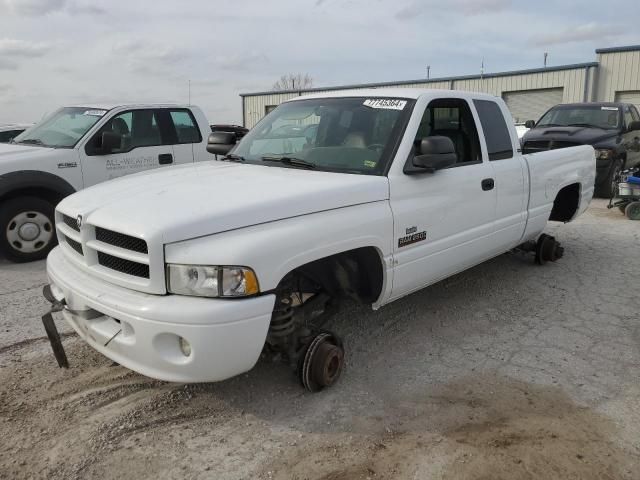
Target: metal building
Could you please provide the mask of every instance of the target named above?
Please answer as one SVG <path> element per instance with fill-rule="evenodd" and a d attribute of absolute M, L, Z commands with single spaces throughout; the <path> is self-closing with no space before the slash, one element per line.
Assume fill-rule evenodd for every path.
<path fill-rule="evenodd" d="M 594 101 L 617 101 L 635 103 L 640 110 L 640 45 L 633 46 L 596 49 L 597 61 L 577 64 L 477 75 L 459 76 L 427 80 L 423 79 L 403 81 L 339 86 L 290 91 L 273 91 L 241 94 L 244 126 L 251 128 L 267 113 L 284 101 L 304 94 L 351 89 L 384 87 L 407 87 L 463 90 L 489 93 L 503 98 L 509 107 L 516 122 L 523 122 L 530 119 L 536 120 L 550 107 L 559 103 Z"/>

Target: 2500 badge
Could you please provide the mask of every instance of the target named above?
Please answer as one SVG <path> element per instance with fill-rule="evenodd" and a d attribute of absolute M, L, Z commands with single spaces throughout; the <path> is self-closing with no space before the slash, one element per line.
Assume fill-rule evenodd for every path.
<path fill-rule="evenodd" d="M 398 248 L 401 248 L 411 244 L 426 240 L 427 236 L 427 231 L 417 232 L 417 227 L 406 228 L 406 235 L 398 239 Z"/>

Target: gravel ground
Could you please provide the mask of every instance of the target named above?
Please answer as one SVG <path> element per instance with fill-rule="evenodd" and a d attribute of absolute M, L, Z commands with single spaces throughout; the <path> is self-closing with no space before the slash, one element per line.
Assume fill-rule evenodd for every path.
<path fill-rule="evenodd" d="M 640 478 L 640 328 L 638 321 L 640 222 L 627 221 L 617 210 L 607 211 L 604 201 L 594 201 L 590 210 L 575 223 L 550 227 L 566 248 L 565 258 L 556 264 L 535 267 L 530 257 L 514 254 L 504 255 L 376 311 L 350 304 L 329 326 L 344 336 L 348 361 L 339 384 L 319 394 L 304 393 L 284 366 L 261 362 L 248 374 L 217 384 L 186 385 L 157 382 L 116 366 L 69 333 L 64 339 L 71 366 L 68 371 L 57 369 L 38 318 L 46 307 L 39 291 L 45 282 L 42 262 L 25 265 L 0 264 L 0 478 L 33 478 L 328 479 L 635 479 Z"/>

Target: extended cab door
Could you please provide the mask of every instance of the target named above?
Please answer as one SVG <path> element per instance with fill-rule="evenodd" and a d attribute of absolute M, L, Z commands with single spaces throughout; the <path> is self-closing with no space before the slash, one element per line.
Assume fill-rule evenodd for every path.
<path fill-rule="evenodd" d="M 431 173 L 411 170 L 415 147 L 411 151 L 403 172 L 395 172 L 389 176 L 390 186 L 390 202 L 394 217 L 394 260 L 395 268 L 391 298 L 396 298 L 428 285 L 489 258 L 493 250 L 491 240 L 496 209 L 496 195 L 492 165 L 482 155 L 476 119 L 471 106 L 466 100 L 458 98 L 433 99 L 426 107 L 416 134 L 414 145 L 424 137 L 433 136 L 447 136 L 452 140 L 458 157 L 457 163 L 451 167 Z"/>
<path fill-rule="evenodd" d="M 501 253 L 517 246 L 520 242 L 526 226 L 529 183 L 529 176 L 525 160 L 520 151 L 514 128 L 509 129 L 505 119 L 512 119 L 505 105 L 491 100 L 475 99 L 473 103 L 479 116 L 482 133 L 481 138 L 485 146 L 485 154 L 492 166 L 495 181 L 496 203 L 495 230 L 492 245 L 495 254 Z"/>
<path fill-rule="evenodd" d="M 174 151 L 174 144 L 178 143 L 176 131 L 171 119 L 170 112 L 166 109 L 133 109 L 118 113 L 106 122 L 103 126 L 87 143 L 80 151 L 84 183 L 85 187 L 118 177 L 155 168 L 182 163 L 192 162 L 193 158 L 190 146 L 188 152 L 180 152 L 177 156 Z M 102 148 L 102 138 L 104 132 L 112 132 L 120 136 L 120 146 L 106 153 Z"/>

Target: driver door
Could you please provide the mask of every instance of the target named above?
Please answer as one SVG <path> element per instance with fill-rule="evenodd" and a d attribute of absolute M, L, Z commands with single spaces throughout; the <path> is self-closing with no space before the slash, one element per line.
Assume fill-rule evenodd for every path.
<path fill-rule="evenodd" d="M 423 114 L 414 145 L 423 138 L 431 136 L 446 136 L 452 140 L 458 159 L 453 166 L 430 173 L 412 170 L 405 167 L 404 174 L 390 178 L 390 202 L 394 217 L 394 259 L 395 267 L 391 299 L 397 298 L 436 282 L 493 256 L 495 249 L 492 245 L 497 196 L 494 186 L 494 168 L 482 153 L 475 119 L 471 107 L 466 100 L 453 98 L 431 100 Z M 415 151 L 415 146 L 407 160 L 407 165 L 411 164 Z"/>
<path fill-rule="evenodd" d="M 167 131 L 167 127 L 163 125 L 163 116 L 153 109 L 139 109 L 119 113 L 109 120 L 105 124 L 87 143 L 80 151 L 84 184 L 87 187 L 108 180 L 139 172 L 156 168 L 174 163 L 174 152 Z M 102 134 L 105 130 L 117 133 L 121 138 L 119 147 L 110 152 L 105 152 L 102 148 Z"/>

